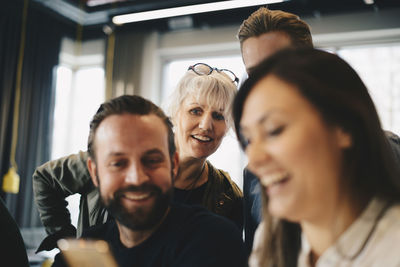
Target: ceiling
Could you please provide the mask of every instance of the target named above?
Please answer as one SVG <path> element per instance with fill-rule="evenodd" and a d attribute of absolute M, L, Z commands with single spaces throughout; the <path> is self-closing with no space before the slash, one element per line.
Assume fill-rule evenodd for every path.
<path fill-rule="evenodd" d="M 45 9 L 59 17 L 67 20 L 72 23 L 77 23 L 87 27 L 102 27 L 107 24 L 110 25 L 113 16 L 127 13 L 138 12 L 196 4 L 223 1 L 197 0 L 31 0 L 38 4 L 41 8 Z M 281 3 L 268 5 L 270 9 L 279 9 L 294 13 L 303 16 L 324 16 L 325 14 L 353 12 L 368 10 L 378 11 L 382 9 L 386 9 L 400 6 L 400 0 L 289 0 Z M 190 15 L 185 18 L 190 20 L 190 27 L 208 27 L 224 25 L 238 25 L 254 11 L 258 7 L 244 8 Z M 172 26 L 171 21 L 175 18 L 160 19 L 143 24 L 163 30 L 171 30 Z"/>

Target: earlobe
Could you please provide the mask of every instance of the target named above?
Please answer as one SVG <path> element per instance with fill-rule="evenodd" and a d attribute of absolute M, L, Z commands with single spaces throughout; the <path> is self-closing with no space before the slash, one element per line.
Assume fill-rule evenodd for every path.
<path fill-rule="evenodd" d="M 341 128 L 337 128 L 336 130 L 336 134 L 337 140 L 339 147 L 343 148 L 344 149 L 350 148 L 352 145 L 352 139 L 351 135 L 347 132 L 346 132 Z"/>
<path fill-rule="evenodd" d="M 175 152 L 175 153 L 172 159 L 173 163 L 173 170 L 172 170 L 175 177 L 177 175 L 179 167 L 179 156 L 178 152 Z"/>
<path fill-rule="evenodd" d="M 87 167 L 91 177 L 93 184 L 97 187 L 98 187 L 97 172 L 96 165 L 93 159 L 89 157 L 87 160 Z"/>

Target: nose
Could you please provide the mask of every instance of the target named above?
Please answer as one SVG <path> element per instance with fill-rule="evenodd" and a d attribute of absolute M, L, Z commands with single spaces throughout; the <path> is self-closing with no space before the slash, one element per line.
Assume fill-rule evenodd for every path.
<path fill-rule="evenodd" d="M 127 170 L 125 177 L 125 183 L 134 185 L 138 186 L 148 181 L 149 181 L 149 177 L 145 171 L 143 167 L 140 163 L 136 164 L 132 164 Z"/>
<path fill-rule="evenodd" d="M 200 118 L 199 127 L 200 129 L 205 130 L 211 130 L 212 128 L 213 119 L 212 118 L 212 114 L 208 113 L 206 113 Z"/>
<path fill-rule="evenodd" d="M 270 161 L 271 157 L 271 156 L 266 146 L 262 141 L 252 140 L 252 143 L 248 144 L 247 149 L 246 147 L 246 152 L 248 159 L 248 167 L 251 171 L 257 175 L 259 174 L 261 169 Z"/>

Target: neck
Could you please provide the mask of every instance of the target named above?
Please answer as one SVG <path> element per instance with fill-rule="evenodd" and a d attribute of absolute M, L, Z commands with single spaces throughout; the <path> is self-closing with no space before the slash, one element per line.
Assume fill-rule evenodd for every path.
<path fill-rule="evenodd" d="M 131 248 L 138 245 L 148 239 L 158 228 L 163 222 L 168 214 L 170 210 L 170 207 L 169 207 L 160 222 L 150 229 L 146 230 L 139 231 L 133 230 L 122 224 L 120 222 L 116 221 L 119 232 L 120 240 L 123 245 L 128 248 Z"/>
<path fill-rule="evenodd" d="M 207 176 L 208 168 L 205 159 L 189 158 L 180 159 L 179 166 L 179 170 L 177 176 L 175 177 L 174 184 L 175 187 L 181 189 L 188 189 L 188 187 L 192 187 L 191 189 L 198 187 L 203 184 L 208 180 L 208 174 Z"/>
<path fill-rule="evenodd" d="M 312 266 L 314 266 L 319 257 L 330 247 L 337 241 L 341 234 L 346 231 L 351 224 L 355 221 L 365 207 L 366 203 L 363 204 L 357 203 L 353 200 L 346 199 L 335 204 L 334 207 L 330 209 L 325 207 L 323 212 L 318 213 L 323 215 L 313 219 L 300 222 L 303 231 L 311 247 L 311 252 L 310 259 L 312 259 Z"/>

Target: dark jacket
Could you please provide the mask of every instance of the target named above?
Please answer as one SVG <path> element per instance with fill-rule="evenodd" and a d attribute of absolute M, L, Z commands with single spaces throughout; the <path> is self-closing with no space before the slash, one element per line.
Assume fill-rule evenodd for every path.
<path fill-rule="evenodd" d="M 15 221 L 9 212 L 2 198 L 0 196 L 0 250 L 1 266 L 10 266 L 29 267 L 28 259 L 24 242 L 16 222 Z"/>
<path fill-rule="evenodd" d="M 217 214 L 225 217 L 233 221 L 240 228 L 238 229 L 243 229 L 243 196 L 242 192 L 239 188 L 231 179 L 228 173 L 214 167 L 211 163 L 207 161 L 209 169 L 208 177 L 208 181 L 203 200 L 203 205 L 209 210 Z"/>
<path fill-rule="evenodd" d="M 92 182 L 91 178 L 86 166 L 87 153 L 82 151 L 77 154 L 72 155 L 48 162 L 36 169 L 33 175 L 33 186 L 35 201 L 39 211 L 41 220 L 49 236 L 42 242 L 37 251 L 50 250 L 54 248 L 58 239 L 66 237 L 81 237 L 82 230 L 91 226 L 103 223 L 107 221 L 107 213 L 101 203 L 98 191 Z M 227 173 L 217 169 L 208 162 L 209 170 L 209 181 L 205 193 L 203 204 L 209 210 L 232 220 L 241 227 L 243 219 L 242 210 L 242 193 L 235 183 L 232 181 Z M 81 196 L 77 229 L 71 224 L 70 216 L 67 206 L 66 197 L 79 192 Z"/>

